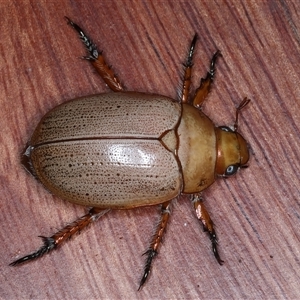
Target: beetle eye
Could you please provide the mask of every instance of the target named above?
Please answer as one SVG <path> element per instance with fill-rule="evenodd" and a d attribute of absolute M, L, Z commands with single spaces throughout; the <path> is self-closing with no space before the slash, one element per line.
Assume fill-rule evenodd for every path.
<path fill-rule="evenodd" d="M 232 129 L 227 126 L 220 126 L 219 128 L 223 131 L 230 132 L 234 132 Z"/>
<path fill-rule="evenodd" d="M 225 172 L 225 176 L 229 176 L 234 174 L 238 171 L 239 167 L 239 166 L 237 163 L 236 165 L 232 165 L 228 166 Z"/>

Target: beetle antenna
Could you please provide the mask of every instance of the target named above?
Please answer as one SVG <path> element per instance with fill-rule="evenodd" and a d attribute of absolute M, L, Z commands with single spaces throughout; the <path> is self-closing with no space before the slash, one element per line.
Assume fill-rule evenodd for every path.
<path fill-rule="evenodd" d="M 237 131 L 238 127 L 238 119 L 239 113 L 251 100 L 246 97 L 245 97 L 237 108 L 236 111 L 236 119 L 234 125 L 234 131 Z"/>

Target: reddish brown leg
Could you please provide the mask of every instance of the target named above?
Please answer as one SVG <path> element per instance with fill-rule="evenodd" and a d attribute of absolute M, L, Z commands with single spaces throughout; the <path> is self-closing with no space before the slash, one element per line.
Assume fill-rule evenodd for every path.
<path fill-rule="evenodd" d="M 161 218 L 153 236 L 149 249 L 142 255 L 147 255 L 147 257 L 144 269 L 144 273 L 139 286 L 138 290 L 140 290 L 143 285 L 148 277 L 150 273 L 152 260 L 157 255 L 158 251 L 157 251 L 160 244 L 167 225 L 168 219 L 169 221 L 170 211 L 171 201 L 165 203 L 163 203 L 161 209 Z"/>
<path fill-rule="evenodd" d="M 69 25 L 73 27 L 78 33 L 83 43 L 86 47 L 88 51 L 89 55 L 88 56 L 84 56 L 83 58 L 89 60 L 95 68 L 109 88 L 115 92 L 118 92 L 124 90 L 124 89 L 118 79 L 108 65 L 107 65 L 101 52 L 99 52 L 96 46 L 92 41 L 83 31 L 80 27 L 69 19 L 70 18 L 65 17 Z"/>
<path fill-rule="evenodd" d="M 190 46 L 189 54 L 186 62 L 184 65 L 185 69 L 183 81 L 183 85 L 182 89 L 181 100 L 182 103 L 187 103 L 189 99 L 189 94 L 191 82 L 192 64 L 193 66 L 192 62 L 193 54 L 195 49 L 195 45 L 197 40 L 197 34 L 195 34 Z"/>
<path fill-rule="evenodd" d="M 10 265 L 14 266 L 18 264 L 33 260 L 40 257 L 54 249 L 68 239 L 73 235 L 78 232 L 79 232 L 86 227 L 91 223 L 96 220 L 110 210 L 106 209 L 104 210 L 97 208 L 92 208 L 89 213 L 83 216 L 77 220 L 68 225 L 50 237 L 41 236 L 42 240 L 43 238 L 44 245 L 39 249 L 35 252 L 21 258 L 11 263 Z"/>
<path fill-rule="evenodd" d="M 218 56 L 221 56 L 219 49 L 213 56 L 211 60 L 210 67 L 210 69 L 205 78 L 201 78 L 200 85 L 197 89 L 195 93 L 193 101 L 192 101 L 194 106 L 199 108 L 201 107 L 211 88 L 211 85 L 213 81 L 216 69 L 215 68 L 215 64 Z"/>
<path fill-rule="evenodd" d="M 208 231 L 212 245 L 212 249 L 215 257 L 220 265 L 222 265 L 224 261 L 222 260 L 221 259 L 217 250 L 217 237 L 215 231 L 213 227 L 213 223 L 203 203 L 203 199 L 202 198 L 199 194 L 195 194 L 191 196 L 192 202 L 194 206 L 196 213 L 198 219 L 202 222 L 204 230 Z"/>

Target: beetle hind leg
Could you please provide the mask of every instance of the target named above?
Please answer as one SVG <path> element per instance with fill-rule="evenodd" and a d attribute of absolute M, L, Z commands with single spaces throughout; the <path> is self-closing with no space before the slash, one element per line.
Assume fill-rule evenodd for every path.
<path fill-rule="evenodd" d="M 168 220 L 169 220 L 170 212 L 171 201 L 168 202 L 164 203 L 163 202 L 161 209 L 161 217 L 158 226 L 157 226 L 148 250 L 143 254 L 147 256 L 145 264 L 144 271 L 144 272 L 138 289 L 139 291 L 146 281 L 149 275 L 151 270 L 151 266 L 153 258 L 158 254 L 157 250 L 162 240 L 162 238 L 166 228 Z"/>
<path fill-rule="evenodd" d="M 225 262 L 220 258 L 220 256 L 218 252 L 217 247 L 218 241 L 217 243 L 217 238 L 213 225 L 213 223 L 203 203 L 203 200 L 199 194 L 195 194 L 191 196 L 191 197 L 194 208 L 196 212 L 197 218 L 202 222 L 204 230 L 208 232 L 209 234 L 212 245 L 212 250 L 215 257 L 220 265 L 221 265 Z"/>
<path fill-rule="evenodd" d="M 9 265 L 13 266 L 29 261 L 36 259 L 56 248 L 66 240 L 68 239 L 76 233 L 80 232 L 84 228 L 94 221 L 96 221 L 99 217 L 103 215 L 110 210 L 107 209 L 105 210 L 97 208 L 92 208 L 89 213 L 83 216 L 77 220 L 68 225 L 50 237 L 46 237 L 40 236 L 43 240 L 44 244 L 40 249 L 13 262 Z"/>
<path fill-rule="evenodd" d="M 69 25 L 75 29 L 78 33 L 80 38 L 87 49 L 89 55 L 81 58 L 89 60 L 92 64 L 96 70 L 110 89 L 117 92 L 124 90 L 124 89 L 119 80 L 111 69 L 106 63 L 102 53 L 98 51 L 97 47 L 92 41 L 77 24 L 72 21 L 67 17 L 65 17 Z"/>

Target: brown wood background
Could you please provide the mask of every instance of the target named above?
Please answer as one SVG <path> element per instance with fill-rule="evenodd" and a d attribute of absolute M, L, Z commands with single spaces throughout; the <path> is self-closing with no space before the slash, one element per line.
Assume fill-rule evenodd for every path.
<path fill-rule="evenodd" d="M 0 237 L 0 299 L 151 299 L 233 299 L 300 299 L 299 186 L 300 86 L 300 5 L 299 1 L 122 1 L 2 1 L 0 5 L 1 52 L 0 63 L 1 192 Z M 21 167 L 19 155 L 41 117 L 51 108 L 69 99 L 84 95 L 109 91 L 87 62 L 77 59 L 85 52 L 75 33 L 65 24 L 65 14 L 81 25 L 105 53 L 108 60 L 128 89 L 176 97 L 184 60 L 193 34 L 197 32 L 199 36 L 194 63 L 194 88 L 207 70 L 210 58 L 216 49 L 220 49 L 224 57 L 219 60 L 215 84 L 203 110 L 219 125 L 233 124 L 235 107 L 245 95 L 253 101 L 242 113 L 240 120 L 240 130 L 251 145 L 252 155 L 249 168 L 240 172 L 233 178 L 218 181 L 203 194 L 219 235 L 220 254 L 226 263 L 221 267 L 217 264 L 210 250 L 210 242 L 196 219 L 189 201 L 183 198 L 174 205 L 172 217 L 159 255 L 155 261 L 151 277 L 141 292 L 136 292 L 144 263 L 143 252 L 147 247 L 158 213 L 157 207 L 111 212 L 60 249 L 41 259 L 18 267 L 8 267 L 9 262 L 41 246 L 38 235 L 49 235 L 85 212 L 84 208 L 67 203 L 51 195 Z"/>

